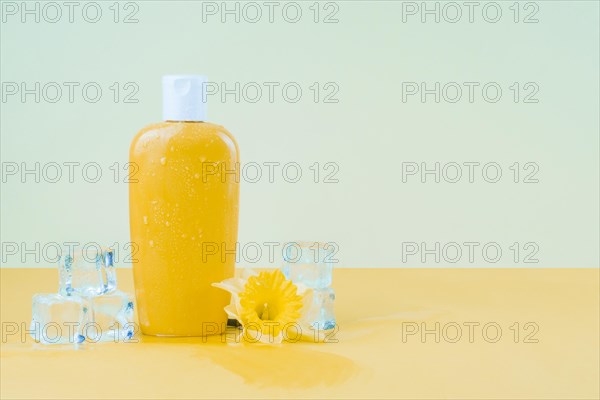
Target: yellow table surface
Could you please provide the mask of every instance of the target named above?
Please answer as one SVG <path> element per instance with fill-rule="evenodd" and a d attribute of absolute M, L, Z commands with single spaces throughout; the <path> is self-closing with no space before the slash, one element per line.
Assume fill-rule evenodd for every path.
<path fill-rule="evenodd" d="M 80 350 L 59 350 L 34 343 L 29 336 L 24 344 L 18 335 L 8 336 L 1 345 L 1 398 L 200 398 L 262 398 L 266 397 L 323 398 L 573 398 L 599 398 L 599 303 L 600 275 L 597 269 L 339 269 L 334 276 L 338 327 L 337 343 L 288 343 L 277 347 L 248 344 L 222 343 L 219 337 L 211 337 L 204 343 L 201 338 L 156 338 L 139 335 L 139 343 L 102 343 L 86 345 Z M 28 323 L 31 316 L 31 295 L 38 292 L 54 292 L 57 288 L 57 272 L 52 269 L 1 269 L 1 320 L 4 328 L 6 322 Z M 417 324 L 434 331 L 436 322 L 440 322 L 440 342 L 436 343 L 434 334 L 407 336 L 403 341 L 402 332 Z M 131 269 L 118 270 L 118 282 L 122 290 L 133 291 Z M 456 323 L 462 327 L 462 337 L 454 344 Z M 494 323 L 502 329 L 502 334 L 496 343 L 489 342 L 496 336 Z M 477 323 L 470 343 L 468 324 Z M 519 323 L 519 337 L 515 344 L 515 322 Z M 488 323 L 487 337 L 483 336 L 482 327 Z M 526 337 L 536 326 L 540 329 L 532 336 Z"/>

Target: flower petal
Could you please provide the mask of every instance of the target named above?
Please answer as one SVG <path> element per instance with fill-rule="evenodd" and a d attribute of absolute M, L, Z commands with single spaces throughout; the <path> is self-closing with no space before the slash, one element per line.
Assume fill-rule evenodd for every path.
<path fill-rule="evenodd" d="M 228 316 L 229 319 L 234 319 L 241 323 L 241 320 L 237 311 L 237 310 L 233 304 L 228 304 L 224 309 L 224 310 Z"/>
<path fill-rule="evenodd" d="M 214 283 L 213 282 L 212 286 L 225 290 L 233 294 L 237 294 L 243 291 L 246 282 L 239 278 L 230 278 L 220 282 Z"/>

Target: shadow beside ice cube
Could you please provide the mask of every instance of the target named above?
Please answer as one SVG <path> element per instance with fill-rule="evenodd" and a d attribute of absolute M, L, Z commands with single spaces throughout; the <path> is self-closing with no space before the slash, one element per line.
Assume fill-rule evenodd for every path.
<path fill-rule="evenodd" d="M 37 294 L 33 296 L 32 310 L 31 337 L 43 344 L 72 344 L 76 346 L 84 342 L 126 341 L 134 337 L 133 300 L 130 295 L 116 289 L 116 275 L 113 263 L 113 250 L 105 249 L 96 254 L 85 253 L 75 248 L 70 248 L 59 257 L 59 294 Z"/>
<path fill-rule="evenodd" d="M 327 330 L 335 327 L 334 303 L 335 293 L 331 286 L 332 282 L 333 266 L 336 247 L 331 244 L 315 242 L 289 242 L 284 247 L 284 263 L 282 269 L 283 274 L 294 283 L 299 283 L 314 290 L 311 307 L 307 312 L 307 317 L 315 328 L 321 330 Z"/>

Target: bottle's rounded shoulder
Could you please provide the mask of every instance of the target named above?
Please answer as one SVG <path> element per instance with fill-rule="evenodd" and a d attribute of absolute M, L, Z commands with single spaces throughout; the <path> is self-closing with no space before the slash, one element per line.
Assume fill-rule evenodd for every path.
<path fill-rule="evenodd" d="M 157 123 L 153 123 L 146 126 L 139 130 L 132 140 L 130 147 L 130 152 L 133 152 L 140 140 L 143 136 L 150 132 L 154 132 L 158 134 L 162 129 L 168 127 L 170 123 L 168 122 L 159 122 Z"/>
<path fill-rule="evenodd" d="M 239 147 L 236 139 L 224 126 L 216 124 L 210 123 L 206 123 L 208 129 L 212 130 L 216 135 L 220 137 L 222 141 L 226 143 L 229 148 L 234 152 L 235 156 L 239 161 Z"/>
<path fill-rule="evenodd" d="M 212 123 L 206 123 L 208 128 L 215 131 L 217 134 L 224 135 L 232 142 L 235 148 L 237 153 L 239 153 L 239 149 L 237 141 L 231 132 L 228 131 L 224 126 Z"/>
<path fill-rule="evenodd" d="M 131 143 L 130 152 L 133 153 L 140 143 L 146 142 L 152 138 L 157 136 L 165 138 L 181 134 L 202 137 L 226 137 L 225 141 L 233 143 L 236 153 L 239 151 L 237 142 L 232 134 L 226 128 L 221 125 L 208 122 L 186 122 L 164 121 L 147 125 L 140 130 L 133 139 Z"/>

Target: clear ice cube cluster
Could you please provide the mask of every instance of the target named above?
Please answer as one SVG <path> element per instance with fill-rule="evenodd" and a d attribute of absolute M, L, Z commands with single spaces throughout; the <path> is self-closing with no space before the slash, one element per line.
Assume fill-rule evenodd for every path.
<path fill-rule="evenodd" d="M 334 328 L 336 324 L 334 310 L 335 291 L 331 287 L 332 282 L 333 266 L 336 247 L 330 244 L 315 242 L 289 242 L 284 247 L 284 263 L 282 269 L 283 274 L 294 283 L 299 283 L 313 290 L 313 299 L 311 307 L 307 312 L 307 316 L 315 328 L 325 330 Z"/>
<path fill-rule="evenodd" d="M 59 293 L 37 294 L 32 297 L 32 317 L 30 332 L 35 341 L 45 344 L 72 344 L 76 345 L 86 342 L 126 341 L 134 336 L 134 304 L 131 295 L 117 290 L 115 268 L 113 262 L 113 249 L 104 249 L 91 255 L 76 248 L 71 248 L 62 252 L 58 260 L 59 278 Z"/>

